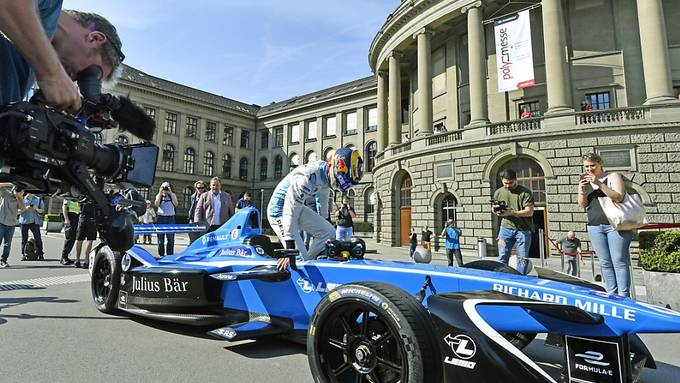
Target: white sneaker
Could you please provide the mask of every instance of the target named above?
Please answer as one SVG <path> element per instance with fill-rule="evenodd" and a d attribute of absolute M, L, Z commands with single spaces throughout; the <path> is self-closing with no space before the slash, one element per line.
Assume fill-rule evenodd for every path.
<path fill-rule="evenodd" d="M 9 264 L 5 261 L 0 261 L 0 268 L 4 268 L 9 267 Z"/>

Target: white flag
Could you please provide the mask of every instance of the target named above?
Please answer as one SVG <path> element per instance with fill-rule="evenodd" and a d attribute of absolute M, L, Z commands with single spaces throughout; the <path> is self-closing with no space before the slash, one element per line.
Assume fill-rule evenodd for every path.
<path fill-rule="evenodd" d="M 535 85 L 531 38 L 529 11 L 527 10 L 517 14 L 511 15 L 495 22 L 494 33 L 496 47 L 498 88 L 499 92 L 511 91 Z"/>

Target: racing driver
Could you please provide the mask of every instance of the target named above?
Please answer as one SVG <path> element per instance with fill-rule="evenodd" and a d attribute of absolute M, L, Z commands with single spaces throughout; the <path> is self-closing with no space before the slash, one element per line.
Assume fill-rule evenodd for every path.
<path fill-rule="evenodd" d="M 358 151 L 347 148 L 341 148 L 328 154 L 326 161 L 321 160 L 310 162 L 291 171 L 277 186 L 274 191 L 267 208 L 268 221 L 280 240 L 284 244 L 286 249 L 298 249 L 301 255 L 305 260 L 314 258 L 324 249 L 327 239 L 335 239 L 335 230 L 330 221 L 329 198 L 331 189 L 338 191 L 347 191 L 359 182 L 363 174 L 363 162 Z M 307 232 L 312 238 L 308 251 L 300 235 L 301 230 Z M 309 198 L 316 198 L 318 213 L 303 203 Z M 283 271 L 289 266 L 289 258 L 280 258 L 278 262 L 278 268 Z"/>

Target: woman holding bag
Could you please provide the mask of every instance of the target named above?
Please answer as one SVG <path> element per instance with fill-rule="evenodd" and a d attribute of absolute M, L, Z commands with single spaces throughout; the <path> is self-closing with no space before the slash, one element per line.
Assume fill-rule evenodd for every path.
<path fill-rule="evenodd" d="M 588 233 L 601 266 L 606 289 L 610 293 L 626 296 L 630 296 L 630 261 L 629 248 L 634 232 L 629 230 L 615 230 L 610 223 L 598 197 L 606 197 L 617 203 L 623 202 L 625 195 L 625 180 L 620 174 L 612 172 L 604 172 L 602 165 L 602 159 L 597 153 L 590 153 L 583 156 L 584 174 L 580 175 L 578 194 L 578 205 L 586 210 L 588 222 L 587 227 Z"/>

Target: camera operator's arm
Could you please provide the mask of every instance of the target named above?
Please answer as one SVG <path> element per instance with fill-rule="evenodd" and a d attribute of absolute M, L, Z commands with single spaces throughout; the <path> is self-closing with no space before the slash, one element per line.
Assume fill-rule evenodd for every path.
<path fill-rule="evenodd" d="M 37 214 L 43 214 L 44 210 L 44 204 L 41 198 L 38 198 L 38 203 L 34 208 Z"/>
<path fill-rule="evenodd" d="M 80 108 L 80 96 L 74 82 L 66 73 L 42 26 L 35 9 L 34 1 L 16 0 L 3 0 L 0 4 L 0 29 L 16 46 L 21 52 L 23 56 L 35 72 L 37 81 L 48 104 L 53 105 L 60 109 L 67 109 L 74 112 Z"/>
<path fill-rule="evenodd" d="M 163 193 L 162 192 L 162 188 L 158 193 L 155 199 L 155 203 L 156 207 L 160 207 L 162 200 Z"/>
<path fill-rule="evenodd" d="M 174 207 L 177 208 L 178 204 L 178 200 L 176 194 L 170 190 L 169 195 L 170 193 L 171 199 L 171 201 Z"/>

